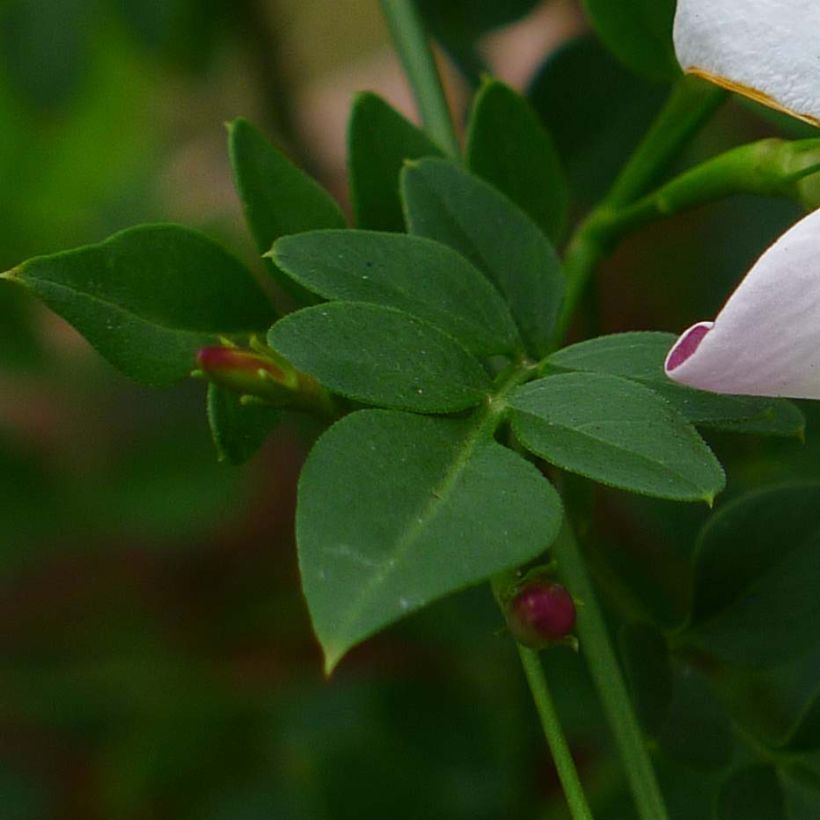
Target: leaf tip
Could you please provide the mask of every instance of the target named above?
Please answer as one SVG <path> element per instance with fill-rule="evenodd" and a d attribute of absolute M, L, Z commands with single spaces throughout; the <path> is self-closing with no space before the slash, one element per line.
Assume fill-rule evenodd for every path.
<path fill-rule="evenodd" d="M 338 665 L 344 655 L 344 650 L 339 650 L 329 647 L 323 647 L 324 653 L 324 659 L 323 670 L 326 681 L 330 679 Z"/>
<path fill-rule="evenodd" d="M 9 281 L 19 281 L 19 276 L 20 270 L 22 266 L 16 266 L 16 267 L 0 273 L 0 278 Z"/>

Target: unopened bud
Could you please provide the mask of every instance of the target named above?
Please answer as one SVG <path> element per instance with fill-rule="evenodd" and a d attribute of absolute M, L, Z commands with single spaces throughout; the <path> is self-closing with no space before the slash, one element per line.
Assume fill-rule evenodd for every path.
<path fill-rule="evenodd" d="M 505 614 L 510 634 L 522 645 L 535 649 L 540 649 L 553 644 L 572 641 L 571 636 L 576 620 L 576 607 L 572 597 L 565 587 L 556 582 L 542 579 L 534 579 L 523 584 L 507 604 Z"/>

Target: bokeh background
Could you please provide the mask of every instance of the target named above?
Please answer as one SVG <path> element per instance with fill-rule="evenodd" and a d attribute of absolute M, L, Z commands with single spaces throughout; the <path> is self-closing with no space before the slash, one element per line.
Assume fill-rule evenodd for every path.
<path fill-rule="evenodd" d="M 207 430 L 202 384 L 153 393 L 127 383 L 68 327 L 9 284 L 0 285 L 0 820 L 306 820 L 563 818 L 560 791 L 509 642 L 486 589 L 451 598 L 356 650 L 327 683 L 299 589 L 292 530 L 296 476 L 314 430 L 298 419 L 287 420 L 250 464 L 238 469 L 217 463 Z M 230 179 L 223 122 L 240 115 L 249 118 L 345 202 L 345 121 L 353 92 L 374 89 L 411 117 L 414 111 L 374 0 L 4 0 L 0 4 L 0 266 L 93 241 L 138 222 L 177 221 L 204 229 L 256 265 Z M 600 196 L 664 98 L 667 88 L 634 78 L 595 43 L 574 0 L 482 2 L 424 0 L 420 5 L 448 51 L 441 57 L 457 117 L 463 118 L 473 81 L 485 69 L 529 93 L 562 152 L 573 186 L 576 215 Z M 607 263 L 590 301 L 584 334 L 627 329 L 677 330 L 713 312 L 764 246 L 801 213 L 798 204 L 738 198 L 640 232 Z M 599 492 L 589 540 L 599 572 L 620 573 L 674 617 L 686 593 L 682 569 L 705 510 Z M 629 818 L 623 787 L 589 683 L 576 655 L 561 649 L 547 659 L 572 743 L 602 817 Z M 711 437 L 731 471 L 729 494 L 779 478 L 813 474 L 819 461 L 810 435 L 808 444 Z M 802 129 L 733 101 L 700 136 L 681 164 L 753 138 Z M 672 805 L 692 807 L 694 779 L 661 766 Z"/>

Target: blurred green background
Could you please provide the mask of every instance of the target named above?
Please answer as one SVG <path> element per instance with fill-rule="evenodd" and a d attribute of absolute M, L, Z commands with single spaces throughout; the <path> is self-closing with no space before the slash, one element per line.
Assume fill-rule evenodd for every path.
<path fill-rule="evenodd" d="M 292 532 L 295 480 L 311 431 L 296 419 L 283 426 L 248 467 L 218 465 L 208 435 L 201 384 L 153 393 L 128 384 L 95 355 L 73 331 L 8 284 L 0 285 L 0 820 L 250 820 L 410 818 L 564 818 L 558 784 L 508 640 L 486 589 L 449 599 L 354 652 L 327 683 L 299 591 Z M 95 241 L 136 222 L 177 221 L 203 228 L 255 264 L 230 179 L 223 122 L 241 114 L 254 121 L 344 201 L 344 121 L 353 91 L 373 87 L 407 111 L 408 97 L 373 0 L 4 0 L 0 4 L 0 264 L 5 270 L 25 258 Z M 475 73 L 487 67 L 529 93 L 559 145 L 574 184 L 576 215 L 599 196 L 665 96 L 666 89 L 633 78 L 587 37 L 582 16 L 573 1 L 501 3 L 421 3 L 452 57 L 448 72 L 455 107 L 462 111 Z M 589 333 L 644 328 L 675 330 L 714 312 L 763 247 L 800 213 L 797 205 L 740 198 L 640 232 L 607 263 L 589 306 Z M 599 491 L 590 540 L 606 573 L 633 567 L 625 583 L 652 590 L 672 614 L 685 586 L 681 571 L 705 511 Z M 561 649 L 547 659 L 583 776 L 589 781 L 601 816 L 625 820 L 630 811 L 589 684 L 576 655 Z M 731 469 L 729 495 L 769 480 L 816 473 L 817 451 L 810 445 L 721 437 L 712 441 Z M 697 140 L 685 163 L 746 140 L 780 132 L 784 124 L 733 102 Z M 672 806 L 691 806 L 693 774 L 661 764 Z"/>

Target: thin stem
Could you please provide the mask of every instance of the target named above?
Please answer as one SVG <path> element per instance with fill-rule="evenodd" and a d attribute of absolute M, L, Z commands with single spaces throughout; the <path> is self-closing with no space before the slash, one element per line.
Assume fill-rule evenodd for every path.
<path fill-rule="evenodd" d="M 618 661 L 579 546 L 569 526 L 566 522 L 552 549 L 558 562 L 559 571 L 571 591 L 583 604 L 579 609 L 577 625 L 581 648 L 606 714 L 622 759 L 641 820 L 667 820 L 668 815 L 637 717 L 634 711 Z"/>
<path fill-rule="evenodd" d="M 406 75 L 413 91 L 424 127 L 430 138 L 450 156 L 456 159 L 461 151 L 435 59 L 420 16 L 412 0 L 381 0 L 381 6 Z"/>
<path fill-rule="evenodd" d="M 535 651 L 519 645 L 518 650 L 525 673 L 541 722 L 564 792 L 573 820 L 593 820 L 583 789 L 554 705 L 540 659 Z"/>
<path fill-rule="evenodd" d="M 567 247 L 564 269 L 567 283 L 567 288 L 561 314 L 556 329 L 556 340 L 561 341 L 568 331 L 584 292 L 600 260 L 611 252 L 620 235 L 611 230 L 610 222 L 613 212 L 633 202 L 665 170 L 726 97 L 726 93 L 695 77 L 684 77 L 673 90 L 664 107 L 629 161 L 620 173 L 608 195 L 577 228 Z"/>

